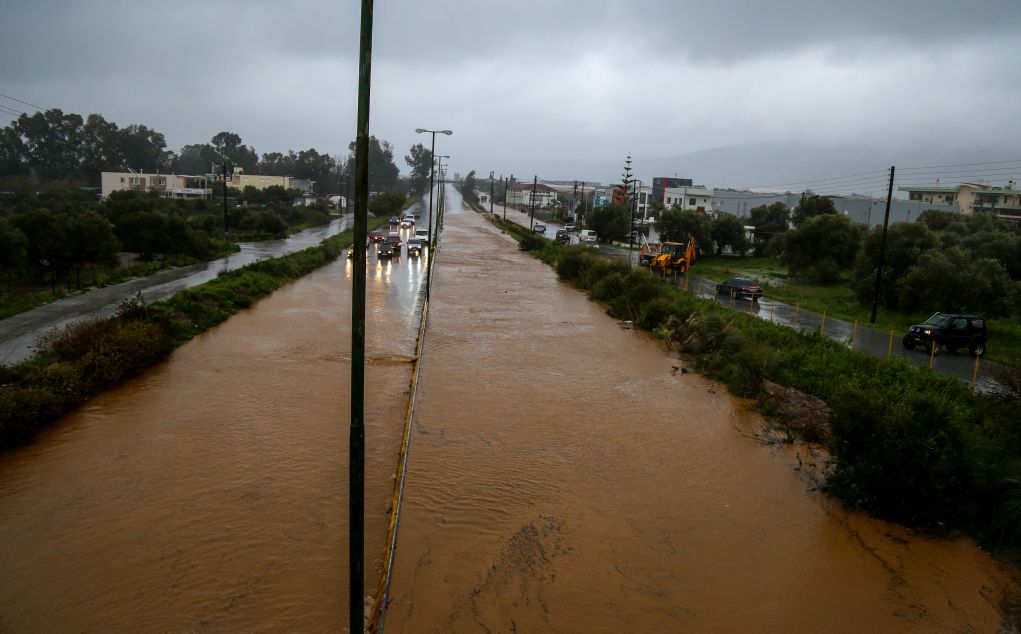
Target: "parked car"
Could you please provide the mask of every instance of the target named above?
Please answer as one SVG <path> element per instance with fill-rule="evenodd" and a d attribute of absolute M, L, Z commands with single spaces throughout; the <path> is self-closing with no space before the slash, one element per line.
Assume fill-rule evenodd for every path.
<path fill-rule="evenodd" d="M 380 244 L 377 248 L 377 258 L 391 258 L 399 254 L 399 247 L 396 248 L 390 244 L 385 242 Z"/>
<path fill-rule="evenodd" d="M 533 233 L 540 234 L 545 234 L 546 230 L 546 226 L 541 224 L 535 224 L 532 229 Z"/>
<path fill-rule="evenodd" d="M 555 241 L 559 243 L 570 244 L 570 233 L 566 230 L 557 230 L 555 237 Z"/>
<path fill-rule="evenodd" d="M 379 230 L 374 230 L 369 232 L 368 237 L 370 242 L 376 242 L 376 243 L 385 241 L 385 235 L 383 231 Z"/>
<path fill-rule="evenodd" d="M 593 230 L 588 229 L 584 229 L 579 232 L 579 240 L 583 243 L 593 243 L 597 242 L 597 233 Z"/>
<path fill-rule="evenodd" d="M 973 357 L 983 357 L 986 351 L 987 337 L 986 321 L 982 318 L 974 315 L 935 313 L 923 323 L 911 326 L 902 341 L 904 347 L 909 350 L 918 346 L 937 354 L 944 348 L 952 353 L 960 349 L 967 348 Z"/>
<path fill-rule="evenodd" d="M 420 256 L 422 251 L 422 241 L 417 238 L 412 238 L 407 241 L 407 251 L 409 257 L 416 256 Z"/>
<path fill-rule="evenodd" d="M 428 229 L 417 229 L 415 233 L 414 238 L 419 239 L 424 246 L 429 246 L 429 233 L 430 233 Z"/>
<path fill-rule="evenodd" d="M 751 280 L 743 278 L 732 278 L 722 283 L 716 285 L 716 291 L 717 295 L 723 294 L 729 296 L 732 294 L 734 298 L 742 298 L 757 301 L 763 294 L 761 287 Z"/>
<path fill-rule="evenodd" d="M 569 222 L 564 224 L 564 230 L 570 232 L 572 232 L 576 230 L 576 225 L 573 223 Z"/>
<path fill-rule="evenodd" d="M 400 224 L 400 228 L 411 228 L 414 224 L 414 220 L 410 216 L 406 216 L 405 218 L 401 220 Z"/>
<path fill-rule="evenodd" d="M 389 224 L 392 226 L 399 225 L 401 220 L 400 217 L 395 215 L 396 216 L 391 216 L 389 220 Z"/>
<path fill-rule="evenodd" d="M 401 238 L 399 232 L 395 231 L 391 231 L 387 233 L 386 243 L 395 248 L 399 249 L 401 245 Z"/>

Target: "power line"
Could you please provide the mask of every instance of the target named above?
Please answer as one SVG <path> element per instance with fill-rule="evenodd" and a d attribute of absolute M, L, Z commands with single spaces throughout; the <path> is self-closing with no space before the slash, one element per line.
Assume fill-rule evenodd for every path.
<path fill-rule="evenodd" d="M 1013 160 L 999 161 L 992 162 L 970 163 L 963 164 L 941 165 L 930 166 L 912 167 L 902 168 L 905 170 L 934 169 L 952 167 L 966 167 L 988 165 L 1001 165 L 1007 163 L 1021 163 L 1021 159 L 1017 159 Z"/>
<path fill-rule="evenodd" d="M 0 104 L 0 110 L 8 114 L 15 115 L 24 114 L 28 114 L 18 110 Z"/>
<path fill-rule="evenodd" d="M 29 106 L 38 110 L 45 110 L 45 108 L 38 106 L 33 104 L 10 96 L 2 93 L 0 93 L 0 97 L 3 97 L 25 105 Z"/>

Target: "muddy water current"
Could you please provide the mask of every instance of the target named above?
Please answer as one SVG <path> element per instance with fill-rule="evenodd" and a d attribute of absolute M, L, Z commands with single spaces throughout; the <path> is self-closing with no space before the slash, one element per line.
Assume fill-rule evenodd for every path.
<path fill-rule="evenodd" d="M 553 270 L 523 254 L 475 213 L 451 210 L 445 220 L 411 443 L 409 468 L 385 628 L 389 632 L 994 632 L 1001 628 L 1000 605 L 1012 585 L 1007 571 L 967 539 L 937 540 L 847 511 L 816 490 L 808 468 L 813 459 L 808 447 L 765 443 L 764 421 L 717 385 L 678 369 L 683 363 L 652 340 L 622 327 L 580 292 L 557 280 Z"/>
<path fill-rule="evenodd" d="M 347 622 L 347 451 L 350 350 L 350 264 L 343 259 L 292 284 L 176 351 L 167 362 L 101 397 L 47 430 L 34 445 L 0 455 L 0 632 L 339 632 Z M 421 299 L 419 286 L 425 258 L 378 263 L 373 254 L 368 262 L 366 424 L 366 587 L 371 590 L 381 569 L 394 468 L 399 450 Z"/>

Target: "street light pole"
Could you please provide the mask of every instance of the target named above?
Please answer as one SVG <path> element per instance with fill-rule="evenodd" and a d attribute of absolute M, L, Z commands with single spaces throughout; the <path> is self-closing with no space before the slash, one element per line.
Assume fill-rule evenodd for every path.
<path fill-rule="evenodd" d="M 434 247 L 432 237 L 433 199 L 434 177 L 435 135 L 438 133 L 449 135 L 453 134 L 451 130 L 430 130 L 417 128 L 415 133 L 423 133 L 427 132 L 431 134 L 430 165 L 430 184 L 429 201 L 428 224 L 428 240 L 430 252 L 429 258 L 430 266 L 433 259 Z M 429 299 L 431 282 L 430 276 L 431 266 L 427 267 L 426 294 L 427 299 Z"/>
<path fill-rule="evenodd" d="M 490 195 L 490 213 L 493 214 L 493 208 L 494 186 L 494 172 L 495 171 L 491 170 L 490 175 L 491 188 Z"/>

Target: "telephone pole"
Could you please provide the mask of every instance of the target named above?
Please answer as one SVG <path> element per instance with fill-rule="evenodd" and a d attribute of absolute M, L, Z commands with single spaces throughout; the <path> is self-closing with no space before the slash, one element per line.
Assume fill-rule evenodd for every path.
<path fill-rule="evenodd" d="M 534 176 L 533 187 L 530 203 L 530 231 L 534 230 L 534 214 L 535 200 L 537 189 L 537 176 L 538 175 Z"/>
<path fill-rule="evenodd" d="M 882 271 L 884 264 L 885 253 L 890 210 L 895 170 L 895 166 L 891 166 L 888 190 L 879 258 L 876 274 L 874 293 L 870 322 L 875 324 L 876 318 L 881 286 Z"/>

